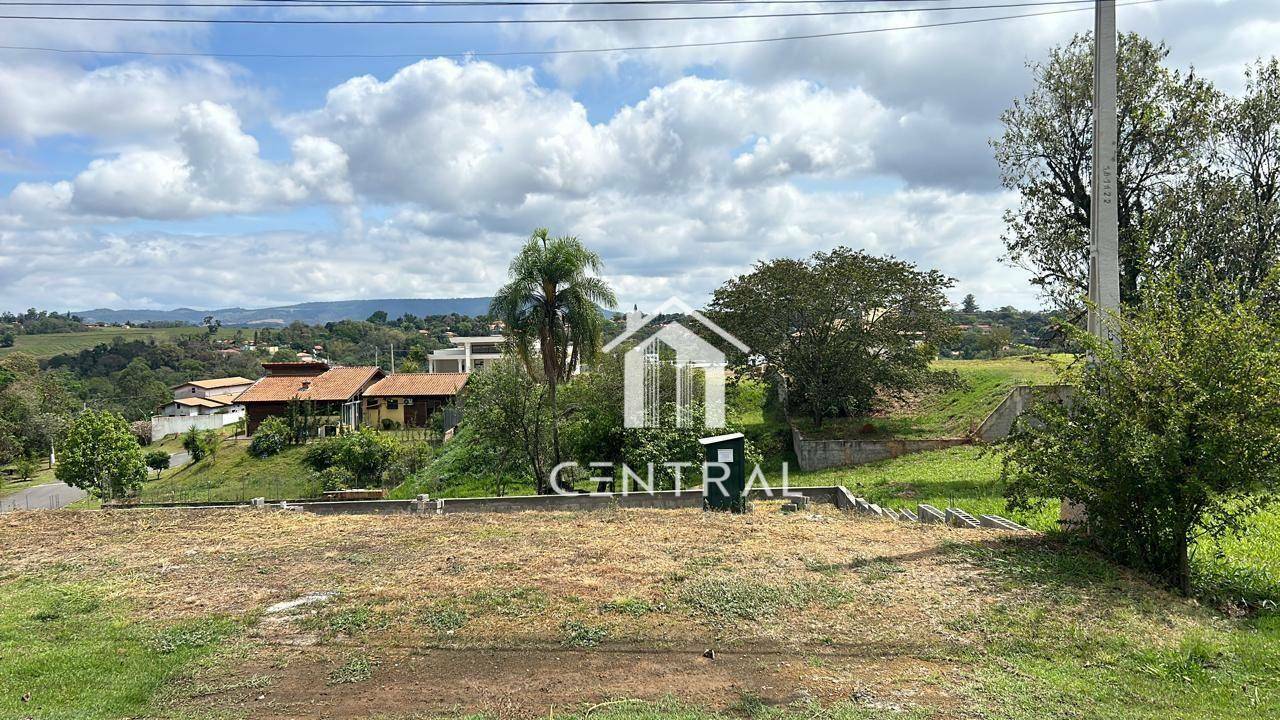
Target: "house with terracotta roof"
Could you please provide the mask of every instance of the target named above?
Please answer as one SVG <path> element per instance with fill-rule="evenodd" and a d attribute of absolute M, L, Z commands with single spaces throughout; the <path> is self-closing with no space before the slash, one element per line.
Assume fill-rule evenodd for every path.
<path fill-rule="evenodd" d="M 196 380 L 176 385 L 171 388 L 175 400 L 186 398 L 205 398 L 213 396 L 231 396 L 231 400 L 254 384 L 254 380 L 237 376 L 231 377 Z"/>
<path fill-rule="evenodd" d="M 451 403 L 468 379 L 469 373 L 393 373 L 380 380 L 364 391 L 363 416 L 365 423 L 374 427 L 426 427 L 430 416 L 442 407 Z"/>
<path fill-rule="evenodd" d="M 284 416 L 287 412 L 290 401 L 295 400 L 311 403 L 315 413 L 323 419 L 323 425 L 354 427 L 360 423 L 362 414 L 362 400 L 364 392 L 385 376 L 381 369 L 373 366 L 333 367 L 322 361 L 263 363 L 267 374 L 238 396 L 236 402 L 244 406 L 247 413 L 247 429 L 251 435 L 263 420 L 272 416 Z"/>

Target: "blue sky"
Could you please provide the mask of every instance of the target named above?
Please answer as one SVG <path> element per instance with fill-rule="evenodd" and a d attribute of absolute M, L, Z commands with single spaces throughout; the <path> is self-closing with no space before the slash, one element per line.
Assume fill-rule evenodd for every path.
<path fill-rule="evenodd" d="M 330 299 L 488 295 L 501 283 L 507 259 L 535 226 L 578 236 L 600 252 L 623 304 L 654 304 L 675 293 L 697 306 L 726 278 L 767 257 L 803 255 L 840 244 L 903 257 L 956 276 L 955 298 L 972 291 L 984 306 L 1036 307 L 1040 302 L 1023 271 L 1001 262 L 1002 213 L 1013 201 L 1001 188 L 986 140 L 999 132 L 998 113 L 1030 86 L 1025 64 L 1092 25 L 1089 12 L 971 25 L 798 42 L 620 53 L 489 58 L 441 58 L 438 53 L 603 47 L 750 38 L 895 26 L 1037 10 L 1032 8 L 701 22 L 454 26 L 256 26 L 7 21 L 0 26 L 0 45 L 212 53 L 214 57 L 149 57 L 0 50 L 0 306 L 65 308 L 250 306 Z M 1280 21 L 1270 0 L 1166 0 L 1120 9 L 1120 25 L 1169 42 L 1173 64 L 1196 69 L 1229 91 L 1239 88 L 1244 63 L 1279 51 Z M 146 10 L 169 17 L 496 17 L 485 9 L 164 9 Z M 582 17 L 795 11 L 832 6 L 757 5 L 704 7 L 551 7 L 503 9 L 505 17 Z M 417 54 L 397 59 L 257 59 L 224 57 L 244 53 Z M 116 14 L 145 11 L 81 9 L 78 13 Z"/>

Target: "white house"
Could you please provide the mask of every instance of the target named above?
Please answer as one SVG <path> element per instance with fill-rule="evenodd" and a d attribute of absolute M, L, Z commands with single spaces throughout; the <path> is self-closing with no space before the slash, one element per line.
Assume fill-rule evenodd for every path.
<path fill-rule="evenodd" d="M 205 398 L 216 395 L 227 395 L 236 396 L 254 384 L 253 380 L 237 376 L 233 377 L 209 379 L 205 380 L 196 380 L 171 387 L 175 400 L 184 398 L 195 397 Z"/>
<path fill-rule="evenodd" d="M 457 336 L 448 338 L 455 347 L 432 351 L 428 357 L 429 373 L 469 373 L 501 358 L 505 340 L 504 336 L 498 335 L 465 337 Z"/>
<path fill-rule="evenodd" d="M 190 381 L 173 387 L 174 400 L 163 406 L 156 415 L 151 418 L 153 439 L 184 432 L 191 428 L 212 429 L 235 423 L 245 416 L 245 407 L 235 402 L 238 396 L 254 384 L 253 380 L 240 377 L 230 377 Z"/>

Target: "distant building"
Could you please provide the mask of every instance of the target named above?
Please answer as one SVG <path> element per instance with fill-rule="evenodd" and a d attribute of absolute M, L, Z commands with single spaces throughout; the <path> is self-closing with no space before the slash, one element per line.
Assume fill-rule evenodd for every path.
<path fill-rule="evenodd" d="M 245 408 L 236 402 L 237 396 L 253 385 L 254 381 L 243 377 L 227 377 L 186 382 L 172 387 L 174 400 L 161 407 L 156 415 L 151 418 L 153 438 L 159 438 L 193 429 L 216 429 L 236 422 L 245 416 Z"/>
<path fill-rule="evenodd" d="M 254 384 L 254 380 L 236 376 L 203 380 L 196 380 L 176 385 L 171 388 L 175 400 L 190 397 L 199 397 L 204 398 L 213 395 L 237 395 L 247 389 Z"/>
<path fill-rule="evenodd" d="M 396 426 L 411 427 L 426 427 L 432 414 L 452 402 L 469 377 L 468 373 L 393 373 L 380 380 L 363 392 L 363 419 L 365 423 L 374 427 L 382 427 L 384 420 Z"/>
<path fill-rule="evenodd" d="M 311 361 L 307 362 L 263 363 L 268 375 L 255 383 L 237 397 L 236 402 L 247 408 L 248 432 L 253 433 L 261 422 L 268 417 L 285 415 L 291 400 L 311 401 L 314 411 L 325 425 L 354 427 L 361 422 L 361 401 L 364 391 L 385 376 L 380 368 L 368 366 L 352 367 L 330 367 L 326 362 Z"/>
<path fill-rule="evenodd" d="M 448 338 L 455 347 L 432 351 L 428 357 L 429 369 L 430 373 L 468 373 L 481 368 L 501 358 L 506 337 L 499 335 L 487 336 L 453 336 Z"/>

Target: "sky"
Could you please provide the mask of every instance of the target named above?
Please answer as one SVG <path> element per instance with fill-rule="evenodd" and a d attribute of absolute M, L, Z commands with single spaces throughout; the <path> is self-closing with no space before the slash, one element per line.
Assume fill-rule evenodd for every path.
<path fill-rule="evenodd" d="M 257 307 L 321 299 L 489 296 L 503 283 L 509 258 L 536 227 L 579 238 L 599 254 L 622 307 L 652 307 L 673 294 L 699 307 L 720 284 L 762 259 L 805 256 L 840 245 L 903 258 L 956 278 L 952 300 L 973 292 L 981 306 L 1041 307 L 1026 271 L 1002 262 L 1002 213 L 1017 202 L 1001 185 L 988 141 L 1000 133 L 999 113 L 1031 88 L 1028 64 L 1093 25 L 1088 5 L 911 11 L 919 8 L 1009 3 L 1005 0 L 924 0 L 696 5 L 384 7 L 194 7 L 167 2 L 168 7 L 3 7 L 0 14 L 196 18 L 197 24 L 0 19 L 0 96 L 0 309 Z M 1171 65 L 1195 70 L 1229 92 L 1239 92 L 1246 62 L 1280 53 L 1280 13 L 1274 0 L 1163 0 L 1118 9 L 1119 26 L 1169 43 Z M 891 13 L 683 21 L 430 25 L 214 24 L 214 19 L 576 19 L 861 11 L 875 8 Z M 1076 8 L 1086 11 L 1000 21 L 803 40 L 674 49 L 538 55 L 488 54 L 711 42 L 887 28 Z M 381 55 L 385 57 L 246 57 L 254 55 Z M 141 51 L 173 55 L 120 55 L 103 51 Z M 98 51 L 61 53 L 12 47 Z"/>

